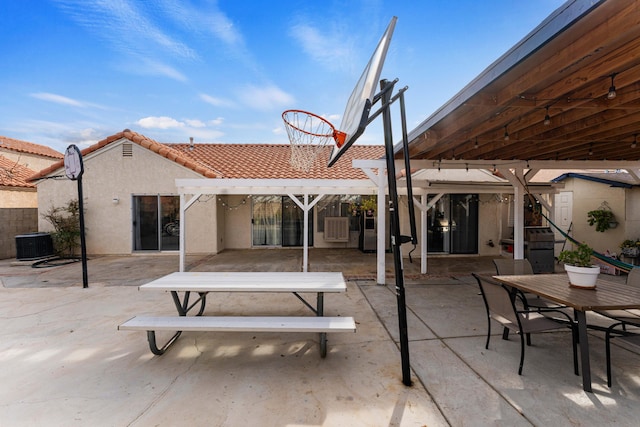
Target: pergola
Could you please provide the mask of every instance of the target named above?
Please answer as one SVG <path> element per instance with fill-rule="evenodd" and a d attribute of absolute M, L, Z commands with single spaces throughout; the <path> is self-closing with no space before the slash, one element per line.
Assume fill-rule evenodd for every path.
<path fill-rule="evenodd" d="M 299 179 L 176 179 L 176 185 L 180 199 L 180 218 L 184 218 L 180 223 L 180 258 L 179 271 L 184 271 L 186 254 L 186 229 L 185 224 L 186 212 L 198 199 L 202 195 L 288 195 L 304 213 L 303 250 L 303 271 L 307 272 L 308 260 L 308 218 L 309 212 L 325 195 L 355 195 L 378 194 L 380 187 L 367 180 Z M 384 202 L 384 197 L 378 197 L 378 200 Z"/>
<path fill-rule="evenodd" d="M 176 179 L 176 185 L 180 199 L 180 240 L 180 271 L 184 271 L 186 258 L 186 211 L 203 195 L 288 195 L 304 213 L 303 250 L 303 271 L 307 272 L 308 262 L 308 212 L 326 195 L 377 195 L 378 206 L 377 254 L 377 283 L 385 285 L 385 255 L 386 243 L 385 216 L 386 212 L 385 197 L 387 193 L 387 181 L 385 173 L 386 161 L 382 160 L 354 160 L 354 167 L 361 168 L 370 180 L 288 179 Z M 505 193 L 509 194 L 515 192 L 510 183 L 500 182 L 444 182 L 438 183 L 418 181 L 413 184 L 416 204 L 421 213 L 421 228 L 422 234 L 419 239 L 421 259 L 421 273 L 427 273 L 427 212 L 436 201 L 445 194 L 468 193 L 471 186 L 474 193 L 495 194 Z M 530 191 L 536 195 L 556 193 L 559 184 L 536 184 L 531 186 Z M 399 187 L 399 194 L 406 194 L 406 185 Z M 433 199 L 428 202 L 428 195 L 435 195 Z"/>
<path fill-rule="evenodd" d="M 521 41 L 492 64 L 448 102 L 409 133 L 409 152 L 412 167 L 417 169 L 474 168 L 497 170 L 512 183 L 516 200 L 527 191 L 532 177 L 542 169 L 626 169 L 640 183 L 640 10 L 640 2 L 609 0 L 569 0 Z M 523 258 L 523 206 L 515 210 L 514 257 Z M 396 148 L 397 157 L 403 155 L 400 143 Z"/>

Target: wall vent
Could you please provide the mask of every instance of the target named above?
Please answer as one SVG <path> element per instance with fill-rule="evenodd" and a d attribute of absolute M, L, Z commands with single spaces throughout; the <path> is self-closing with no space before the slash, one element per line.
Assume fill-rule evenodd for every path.
<path fill-rule="evenodd" d="M 349 217 L 325 217 L 324 228 L 324 240 L 330 242 L 349 242 Z"/>
<path fill-rule="evenodd" d="M 122 146 L 122 156 L 125 157 L 132 157 L 133 155 L 133 148 L 132 143 L 123 143 Z"/>

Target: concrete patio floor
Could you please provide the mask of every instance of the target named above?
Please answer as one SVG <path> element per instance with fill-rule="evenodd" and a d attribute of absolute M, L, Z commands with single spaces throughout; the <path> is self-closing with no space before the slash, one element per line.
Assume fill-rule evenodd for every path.
<path fill-rule="evenodd" d="M 375 255 L 351 250 L 310 250 L 310 271 L 342 271 L 348 281 L 347 294 L 325 295 L 325 314 L 355 317 L 357 333 L 330 334 L 327 359 L 320 359 L 316 334 L 185 333 L 163 357 L 150 354 L 144 333 L 117 331 L 117 325 L 138 314 L 170 315 L 176 311 L 168 294 L 137 291 L 137 286 L 178 269 L 178 255 L 98 257 L 88 260 L 89 289 L 82 289 L 81 263 L 48 268 L 31 269 L 30 264 L 0 261 L 1 360 L 0 419 L 1 426 L 144 426 L 167 425 L 219 426 L 477 426 L 512 425 L 635 426 L 640 418 L 640 355 L 618 346 L 613 346 L 613 387 L 606 387 L 603 333 L 590 331 L 591 363 L 594 393 L 584 393 L 580 377 L 573 375 L 569 331 L 533 336 L 533 347 L 527 347 L 523 375 L 518 376 L 519 339 L 501 340 L 497 326 L 488 351 L 484 348 L 487 318 L 472 272 L 494 272 L 490 257 L 429 258 L 429 275 L 419 275 L 419 264 L 404 261 L 413 387 L 404 387 L 401 376 L 393 266 L 388 254 L 386 287 L 375 284 Z M 302 250 L 245 250 L 187 259 L 190 271 L 300 271 Z M 211 294 L 205 314 L 280 314 L 305 315 L 309 312 L 295 297 L 286 295 Z"/>

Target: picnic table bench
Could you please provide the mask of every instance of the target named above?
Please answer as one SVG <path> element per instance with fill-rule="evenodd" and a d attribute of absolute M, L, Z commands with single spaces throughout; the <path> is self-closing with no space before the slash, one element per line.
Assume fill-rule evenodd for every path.
<path fill-rule="evenodd" d="M 137 316 L 118 326 L 118 330 L 146 330 L 150 349 L 155 355 L 161 355 L 176 341 L 183 331 L 285 332 L 316 332 L 320 334 L 320 349 L 321 357 L 327 357 L 326 332 L 354 332 L 356 328 L 354 319 L 350 317 L 324 317 L 324 293 L 346 292 L 346 284 L 341 273 L 313 272 L 175 272 L 140 286 L 140 290 L 170 291 L 179 316 Z M 202 316 L 205 310 L 207 294 L 211 292 L 249 292 L 253 293 L 270 292 L 284 292 L 293 294 L 317 316 L 304 316 Z M 156 331 L 177 331 L 163 346 L 159 347 L 156 342 Z M 315 306 L 304 298 L 300 293 L 317 293 Z M 197 308 L 196 316 L 188 316 L 189 312 Z M 190 302 L 192 293 L 197 295 L 197 300 Z"/>

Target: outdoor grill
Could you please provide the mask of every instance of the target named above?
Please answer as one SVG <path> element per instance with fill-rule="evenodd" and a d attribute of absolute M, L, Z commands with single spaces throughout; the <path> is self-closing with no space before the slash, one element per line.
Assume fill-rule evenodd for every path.
<path fill-rule="evenodd" d="M 554 263 L 555 263 L 554 252 L 555 237 L 553 232 L 550 227 L 525 227 L 525 256 L 532 265 L 534 273 L 553 273 L 555 268 Z"/>

